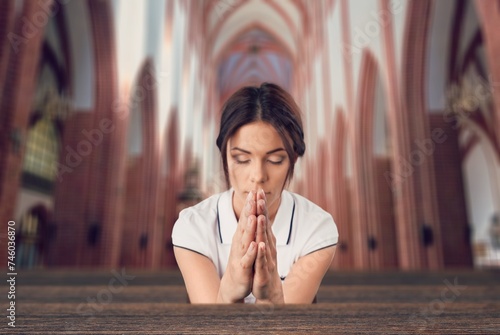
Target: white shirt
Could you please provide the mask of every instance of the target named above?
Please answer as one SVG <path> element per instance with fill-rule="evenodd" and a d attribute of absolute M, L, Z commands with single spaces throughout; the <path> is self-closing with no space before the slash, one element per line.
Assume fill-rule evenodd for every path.
<path fill-rule="evenodd" d="M 271 228 L 276 238 L 277 260 L 278 272 L 283 282 L 294 263 L 301 257 L 318 250 L 338 244 L 338 230 L 331 215 L 309 200 L 299 195 L 286 191 L 282 192 L 280 205 Z M 173 228 L 172 239 L 174 246 L 191 250 L 207 257 L 212 261 L 221 279 L 227 266 L 233 236 L 237 227 L 237 220 L 232 205 L 232 197 L 235 190 L 231 189 L 225 192 L 214 195 L 194 206 L 181 211 Z M 251 293 L 244 301 L 254 303 L 255 299 Z"/>

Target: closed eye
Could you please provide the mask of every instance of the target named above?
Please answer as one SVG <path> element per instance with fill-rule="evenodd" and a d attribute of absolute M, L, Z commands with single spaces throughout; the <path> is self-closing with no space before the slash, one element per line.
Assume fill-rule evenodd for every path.
<path fill-rule="evenodd" d="M 273 156 L 268 156 L 267 161 L 272 164 L 275 165 L 280 165 L 285 161 L 286 157 L 287 156 L 279 155 L 271 155 Z"/>
<path fill-rule="evenodd" d="M 245 159 L 239 155 L 233 155 L 232 157 L 234 161 L 238 164 L 246 164 L 250 162 L 250 160 L 249 159 Z"/>

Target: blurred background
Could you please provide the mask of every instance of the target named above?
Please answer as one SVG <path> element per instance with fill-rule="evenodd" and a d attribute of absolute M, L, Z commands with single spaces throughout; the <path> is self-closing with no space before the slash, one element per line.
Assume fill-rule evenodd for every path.
<path fill-rule="evenodd" d="M 170 232 L 180 210 L 226 188 L 219 152 L 216 147 L 221 105 L 237 88 L 267 81 L 279 84 L 291 92 L 303 111 L 307 147 L 305 156 L 298 163 L 290 189 L 311 199 L 333 215 L 341 235 L 332 268 L 350 270 L 439 270 L 451 268 L 500 267 L 500 132 L 500 51 L 500 0 L 130 0 L 5 0 L 0 2 L 0 186 L 1 251 L 7 253 L 7 221 L 16 221 L 16 266 L 27 269 L 128 267 L 146 269 L 175 268 Z"/>

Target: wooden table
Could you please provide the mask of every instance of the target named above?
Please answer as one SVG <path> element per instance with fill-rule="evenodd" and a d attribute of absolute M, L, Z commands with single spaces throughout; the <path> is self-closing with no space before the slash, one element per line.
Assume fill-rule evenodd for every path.
<path fill-rule="evenodd" d="M 7 328 L 5 316 L 1 334 L 33 333 L 42 334 L 325 334 L 487 334 L 500 334 L 500 272 L 386 273 L 328 273 L 318 294 L 318 304 L 273 306 L 269 305 L 186 305 L 186 294 L 180 275 L 176 272 L 149 273 L 141 272 L 134 273 L 134 279 L 120 283 L 112 272 L 77 272 L 73 271 L 43 272 L 38 271 L 18 275 L 16 306 L 16 328 Z"/>

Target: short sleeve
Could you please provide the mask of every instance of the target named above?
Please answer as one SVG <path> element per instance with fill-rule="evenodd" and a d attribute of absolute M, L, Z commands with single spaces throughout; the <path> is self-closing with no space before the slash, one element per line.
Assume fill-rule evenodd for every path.
<path fill-rule="evenodd" d="M 174 225 L 172 233 L 172 242 L 174 246 L 184 248 L 198 253 L 208 257 L 210 256 L 207 240 L 207 225 L 204 219 L 190 207 L 181 211 L 178 219 Z"/>
<path fill-rule="evenodd" d="M 323 210 L 318 210 L 310 214 L 302 226 L 304 230 L 300 233 L 303 243 L 303 247 L 299 255 L 301 257 L 316 251 L 327 247 L 337 245 L 339 236 L 337 227 L 331 215 L 327 212 Z"/>

